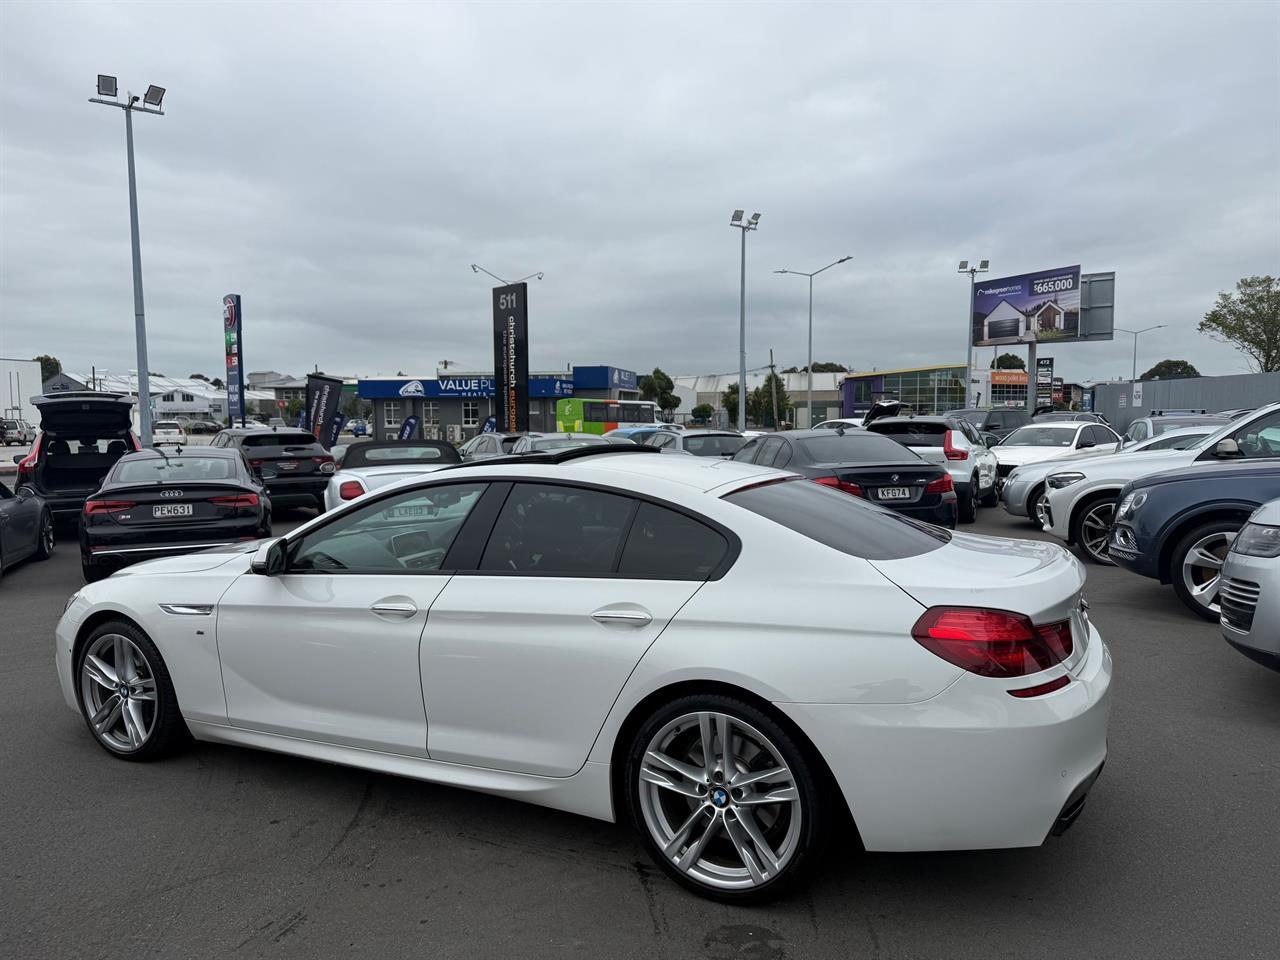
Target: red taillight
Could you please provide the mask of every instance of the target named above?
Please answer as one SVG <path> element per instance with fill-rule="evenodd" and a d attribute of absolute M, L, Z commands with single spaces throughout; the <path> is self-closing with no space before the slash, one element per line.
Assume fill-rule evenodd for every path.
<path fill-rule="evenodd" d="M 947 430 L 944 435 L 944 455 L 946 460 L 964 460 L 968 458 L 969 449 L 957 447 L 953 444 L 953 439 L 955 435 L 955 431 L 951 430 Z"/>
<path fill-rule="evenodd" d="M 263 459 L 254 459 L 249 461 L 250 466 L 255 470 L 260 470 L 264 463 Z"/>
<path fill-rule="evenodd" d="M 925 494 L 940 494 L 954 491 L 954 484 L 949 474 L 945 474 L 942 478 L 930 482 L 926 488 Z"/>
<path fill-rule="evenodd" d="M 1023 699 L 1037 697 L 1053 692 L 1066 686 L 1070 683 L 1070 677 L 1063 675 L 1045 683 L 1027 688 L 1009 690 L 1005 691 L 1014 697 Z"/>
<path fill-rule="evenodd" d="M 842 481 L 836 476 L 814 478 L 814 482 L 818 483 L 822 485 L 837 489 L 855 496 L 863 496 L 863 489 L 858 485 L 853 483 Z"/>
<path fill-rule="evenodd" d="M 89 500 L 84 503 L 83 513 L 87 516 L 91 515 L 120 513 L 135 506 L 135 502 L 110 500 Z"/>
<path fill-rule="evenodd" d="M 34 472 L 37 461 L 41 443 L 43 439 L 43 434 L 39 434 L 29 454 L 17 464 L 17 472 L 16 485 L 33 482 Z"/>
<path fill-rule="evenodd" d="M 257 507 L 259 504 L 259 497 L 255 494 L 245 494 L 240 495 L 217 497 L 212 497 L 207 502 L 221 506 L 238 507 Z"/>
<path fill-rule="evenodd" d="M 131 431 L 129 431 L 128 436 L 132 444 L 132 450 L 136 452 L 140 450 L 141 448 L 140 444 L 135 434 Z"/>
<path fill-rule="evenodd" d="M 1066 660 L 1072 653 L 1072 640 L 1069 620 L 1037 627 L 1024 615 L 1002 610 L 961 607 L 935 607 L 926 611 L 913 626 L 912 636 L 916 641 L 939 657 L 972 673 L 995 678 L 1012 678 L 1040 672 Z"/>
<path fill-rule="evenodd" d="M 332 474 L 335 470 L 335 463 L 332 456 L 320 456 L 312 458 L 318 467 L 318 471 L 323 474 Z"/>
<path fill-rule="evenodd" d="M 353 500 L 363 495 L 365 491 L 362 485 L 356 481 L 347 481 L 340 484 L 339 491 L 339 495 L 342 500 Z"/>

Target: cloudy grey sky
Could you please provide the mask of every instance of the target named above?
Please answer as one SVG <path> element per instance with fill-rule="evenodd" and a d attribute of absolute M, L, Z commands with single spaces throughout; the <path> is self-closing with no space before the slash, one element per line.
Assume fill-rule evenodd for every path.
<path fill-rule="evenodd" d="M 726 224 L 735 206 L 762 212 L 761 229 L 748 239 L 748 365 L 804 363 L 805 281 L 771 273 L 776 268 L 811 270 L 848 253 L 854 260 L 821 276 L 816 292 L 816 355 L 865 370 L 962 359 L 968 294 L 955 262 L 987 256 L 996 276 L 1079 263 L 1088 271 L 1116 270 L 1119 326 L 1170 325 L 1143 338 L 1139 369 L 1166 356 L 1191 359 L 1205 374 L 1242 372 L 1244 357 L 1194 331 L 1214 295 L 1243 275 L 1280 272 L 1280 5 L 1275 3 L 1067 4 L 568 4 L 214 3 L 93 4 L 0 2 L 0 356 L 55 354 L 69 370 L 134 368 L 123 115 L 88 103 L 97 71 L 118 74 L 122 87 L 167 86 L 166 116 L 135 119 L 150 365 L 166 375 L 221 374 L 220 295 L 243 294 L 247 369 L 428 374 L 446 357 L 471 370 L 491 367 L 489 283 L 467 269 L 473 260 L 506 277 L 545 270 L 531 290 L 531 365 L 538 370 L 594 362 L 683 373 L 737 369 L 738 234 Z M 1069 378 L 1128 374 L 1131 339 L 1055 348 L 1058 370 Z"/>

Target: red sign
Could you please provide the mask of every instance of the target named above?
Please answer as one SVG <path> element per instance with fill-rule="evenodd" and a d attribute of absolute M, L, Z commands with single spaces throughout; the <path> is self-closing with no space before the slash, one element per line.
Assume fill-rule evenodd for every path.
<path fill-rule="evenodd" d="M 282 410 L 286 408 L 286 401 L 282 400 L 277 400 L 276 402 L 278 409 L 282 409 Z"/>

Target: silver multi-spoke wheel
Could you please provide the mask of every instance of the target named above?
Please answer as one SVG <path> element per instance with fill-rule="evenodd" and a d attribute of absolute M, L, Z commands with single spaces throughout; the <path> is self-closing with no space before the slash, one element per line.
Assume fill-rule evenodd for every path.
<path fill-rule="evenodd" d="M 1219 599 L 1219 588 L 1222 568 L 1235 534 L 1228 531 L 1215 531 L 1198 538 L 1182 558 L 1181 575 L 1186 594 L 1216 619 L 1220 612 Z"/>
<path fill-rule="evenodd" d="M 1108 554 L 1108 545 L 1116 504 L 1114 500 L 1104 500 L 1089 506 L 1081 518 L 1079 541 L 1082 547 L 1095 562 L 1106 565 L 1114 565 Z"/>
<path fill-rule="evenodd" d="M 81 665 L 80 690 L 86 717 L 95 735 L 106 745 L 117 752 L 132 753 L 144 747 L 153 734 L 157 719 L 157 685 L 154 672 L 141 650 L 130 638 L 118 633 L 106 633 L 94 639 L 84 654 Z"/>
<path fill-rule="evenodd" d="M 664 858 L 686 877 L 723 891 L 750 890 L 770 882 L 784 871 L 799 849 L 804 816 L 799 785 L 778 748 L 753 725 L 723 712 L 699 712 L 684 713 L 664 725 L 648 742 L 639 768 L 638 801 L 644 823 Z"/>
<path fill-rule="evenodd" d="M 1032 516 L 1041 529 L 1045 529 L 1049 523 L 1048 498 L 1046 489 L 1040 488 L 1034 495 Z"/>

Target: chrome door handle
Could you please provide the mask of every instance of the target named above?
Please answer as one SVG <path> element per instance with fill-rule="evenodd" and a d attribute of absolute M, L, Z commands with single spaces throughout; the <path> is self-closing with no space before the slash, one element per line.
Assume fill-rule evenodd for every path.
<path fill-rule="evenodd" d="M 376 603 L 369 608 L 374 614 L 382 616 L 395 616 L 407 618 L 414 616 L 418 612 L 418 608 L 412 603 Z"/>
<path fill-rule="evenodd" d="M 618 623 L 638 627 L 649 624 L 652 620 L 652 616 L 646 612 L 637 610 L 603 609 L 595 612 L 591 615 L 594 620 L 603 624 Z"/>

